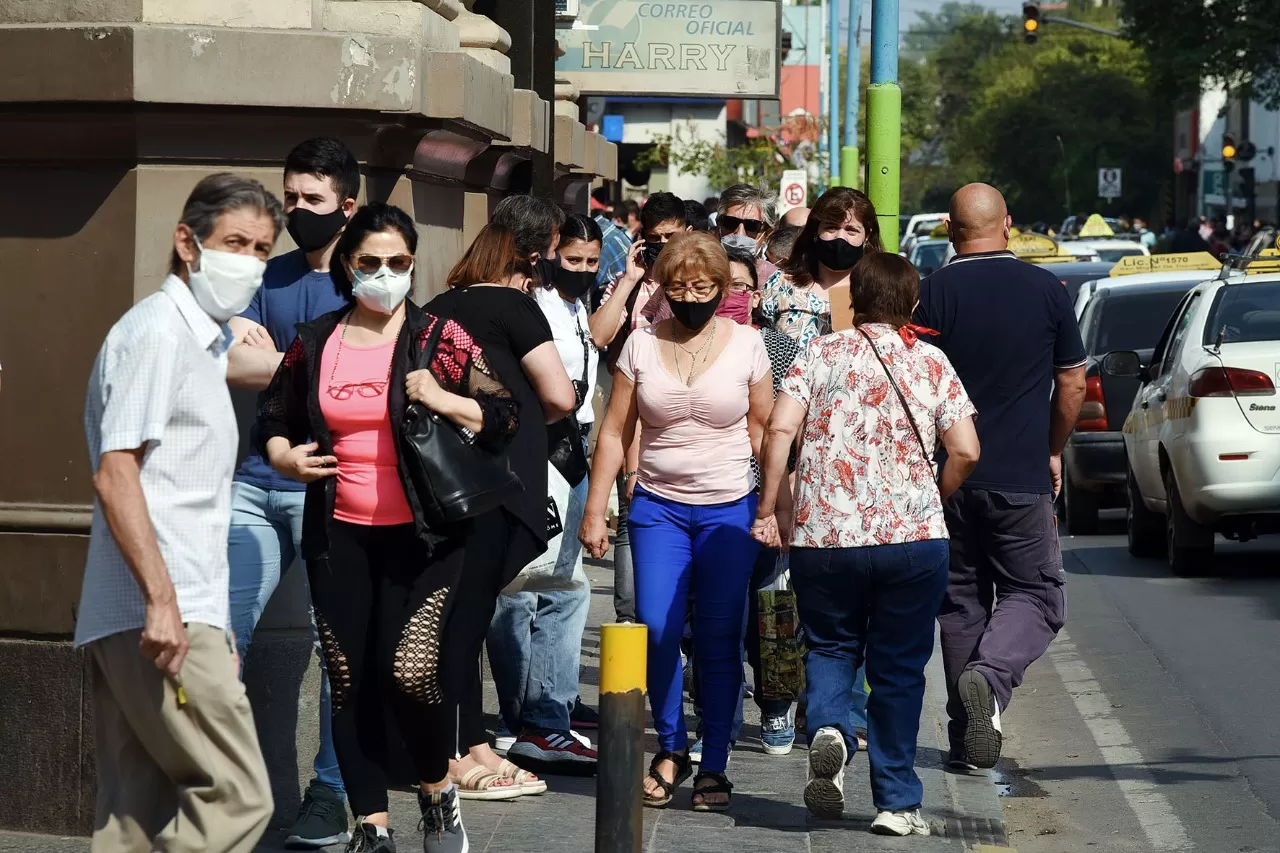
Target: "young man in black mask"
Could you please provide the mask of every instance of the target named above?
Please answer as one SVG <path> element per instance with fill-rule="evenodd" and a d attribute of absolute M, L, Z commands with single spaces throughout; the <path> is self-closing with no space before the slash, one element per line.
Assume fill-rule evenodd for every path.
<path fill-rule="evenodd" d="M 297 145 L 286 157 L 284 173 L 284 206 L 290 235 L 299 248 L 269 261 L 261 288 L 246 311 L 228 322 L 237 342 L 228 353 L 228 383 L 234 387 L 261 391 L 266 388 L 295 334 L 295 325 L 346 306 L 329 275 L 330 258 L 343 228 L 356 208 L 361 183 L 358 161 L 342 142 L 333 138 L 314 138 Z M 230 614 L 242 667 L 255 626 L 282 576 L 300 552 L 305 485 L 280 477 L 256 451 L 247 457 L 234 477 L 228 555 L 230 567 Z M 348 841 L 345 795 L 330 731 L 331 710 L 329 684 L 322 657 L 322 676 L 319 706 L 320 746 L 314 760 L 314 777 L 303 799 L 298 818 L 288 834 L 286 846 L 315 848 Z"/>

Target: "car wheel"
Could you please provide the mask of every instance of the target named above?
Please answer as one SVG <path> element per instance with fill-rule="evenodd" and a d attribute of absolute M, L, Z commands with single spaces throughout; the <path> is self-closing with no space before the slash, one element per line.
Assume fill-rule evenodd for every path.
<path fill-rule="evenodd" d="M 1098 499 L 1096 495 L 1085 491 L 1074 484 L 1070 476 L 1065 476 L 1063 484 L 1066 528 L 1070 535 L 1092 535 L 1098 532 Z"/>
<path fill-rule="evenodd" d="M 1180 577 L 1194 577 L 1204 575 L 1211 569 L 1213 560 L 1213 528 L 1195 522 L 1185 511 L 1173 472 L 1171 468 L 1165 474 L 1167 502 L 1166 526 L 1167 557 L 1172 573 Z"/>
<path fill-rule="evenodd" d="M 1141 558 L 1158 558 L 1166 555 L 1167 543 L 1164 518 L 1146 507 L 1137 485 L 1135 476 L 1130 467 L 1127 472 L 1126 490 L 1128 503 L 1126 522 L 1129 554 Z"/>

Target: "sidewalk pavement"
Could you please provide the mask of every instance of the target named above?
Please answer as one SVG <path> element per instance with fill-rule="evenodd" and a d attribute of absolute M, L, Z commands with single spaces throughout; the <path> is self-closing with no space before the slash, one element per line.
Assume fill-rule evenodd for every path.
<path fill-rule="evenodd" d="M 846 812 L 842 821 L 817 821 L 808 815 L 801 794 L 806 779 L 807 751 L 800 742 L 789 756 L 766 756 L 760 747 L 758 709 L 748 699 L 743 737 L 733 753 L 727 773 L 735 785 L 731 812 L 720 814 L 693 813 L 690 808 L 691 784 L 686 781 L 667 810 L 645 810 L 644 853 L 791 853 L 888 853 L 892 851 L 962 851 L 985 845 L 1007 848 L 1002 811 L 992 781 L 986 774 L 958 775 L 946 771 L 945 700 L 940 659 L 936 651 L 927 671 L 928 681 L 916 764 L 925 788 L 923 812 L 935 835 L 905 839 L 874 836 L 868 831 L 873 814 L 866 754 L 857 754 L 845 774 Z M 595 779 L 548 776 L 549 792 L 504 803 L 465 802 L 463 814 L 473 852 L 480 853 L 589 853 L 594 850 Z M 596 707 L 599 670 L 599 624 L 613 620 L 611 561 L 587 566 L 593 589 L 591 614 L 583 644 L 582 694 L 587 703 Z M 89 849 L 88 840 L 0 833 L 0 853 L 80 853 Z M 391 813 L 399 849 L 405 853 L 421 849 L 418 811 L 413 793 L 392 794 Z M 271 828 L 256 853 L 283 851 L 283 828 Z M 486 683 L 486 711 L 496 712 L 496 694 L 492 682 Z M 646 730 L 647 759 L 657 750 L 654 730 Z"/>

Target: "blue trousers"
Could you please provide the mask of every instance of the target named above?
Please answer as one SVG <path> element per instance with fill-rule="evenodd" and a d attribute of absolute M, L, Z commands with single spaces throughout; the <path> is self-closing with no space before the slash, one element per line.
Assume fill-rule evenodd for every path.
<path fill-rule="evenodd" d="M 699 661 L 700 694 L 705 729 L 702 770 L 722 773 L 727 763 L 732 725 L 742 686 L 742 643 L 750 581 L 759 545 L 749 536 L 758 498 L 754 493 L 730 503 L 706 506 L 688 505 L 662 498 L 637 486 L 630 509 L 629 524 L 635 569 L 637 618 L 648 627 L 648 684 L 651 708 L 661 749 L 678 752 L 687 749 L 688 735 L 683 714 L 680 648 L 691 585 L 696 599 L 693 628 L 695 656 Z"/>
<path fill-rule="evenodd" d="M 870 692 L 867 698 L 868 748 L 873 799 L 876 809 L 903 810 L 918 808 L 924 792 L 914 766 L 925 685 L 924 671 L 933 650 L 935 621 L 946 590 L 949 564 L 948 541 L 939 539 L 863 548 L 793 548 L 790 553 L 791 579 L 797 598 L 798 613 L 807 638 L 807 728 L 811 739 L 820 727 L 835 727 L 843 734 L 851 757 L 856 750 L 852 702 L 855 673 L 864 660 Z"/>
<path fill-rule="evenodd" d="M 246 483 L 233 483 L 231 524 L 228 542 L 230 618 L 235 633 L 242 670 L 255 628 L 282 576 L 300 552 L 304 497 L 304 491 L 268 491 Z M 319 707 L 319 748 L 313 763 L 314 779 L 340 795 L 345 794 L 332 737 L 332 702 L 325 660 L 320 650 L 312 615 L 313 638 L 321 668 Z"/>

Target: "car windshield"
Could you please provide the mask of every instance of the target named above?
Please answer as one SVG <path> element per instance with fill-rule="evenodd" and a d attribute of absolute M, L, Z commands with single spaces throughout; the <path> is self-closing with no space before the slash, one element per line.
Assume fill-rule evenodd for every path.
<path fill-rule="evenodd" d="M 949 244 L 945 242 L 923 244 L 917 247 L 915 253 L 917 269 L 923 272 L 927 270 L 931 271 L 936 270 L 940 267 Z"/>
<path fill-rule="evenodd" d="M 1115 263 L 1123 258 L 1143 254 L 1142 249 L 1137 246 L 1130 248 L 1098 249 L 1097 252 L 1101 261 L 1111 263 Z"/>
<path fill-rule="evenodd" d="M 1092 337 L 1091 354 L 1102 354 L 1114 351 L 1148 349 L 1155 348 L 1172 312 L 1186 292 L 1182 290 L 1113 295 L 1098 306 L 1102 310 Z"/>
<path fill-rule="evenodd" d="M 1248 283 L 1220 288 L 1204 332 L 1203 344 L 1210 345 L 1216 343 L 1221 333 L 1223 343 L 1237 343 L 1280 340 L 1280 282 Z"/>

